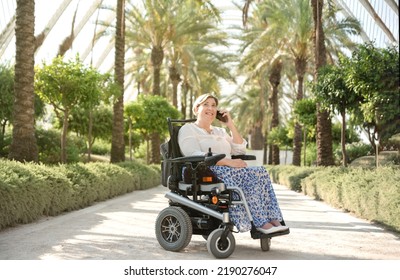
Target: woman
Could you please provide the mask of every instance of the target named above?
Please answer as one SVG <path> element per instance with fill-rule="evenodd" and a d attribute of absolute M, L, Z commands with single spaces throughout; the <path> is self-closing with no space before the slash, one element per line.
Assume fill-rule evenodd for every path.
<path fill-rule="evenodd" d="M 179 130 L 178 141 L 182 154 L 186 156 L 203 155 L 209 151 L 209 147 L 214 154 L 224 154 L 227 156 L 216 163 L 216 165 L 210 167 L 217 177 L 224 182 L 227 186 L 232 185 L 239 186 L 243 191 L 253 217 L 253 221 L 258 231 L 267 234 L 287 230 L 288 227 L 281 225 L 282 216 L 268 173 L 265 168 L 261 166 L 253 167 L 248 167 L 245 161 L 238 159 L 232 159 L 231 155 L 245 154 L 247 143 L 238 132 L 228 111 L 224 110 L 218 110 L 225 119 L 224 123 L 230 131 L 231 135 L 228 134 L 224 128 L 211 126 L 217 115 L 218 99 L 212 95 L 208 94 L 204 94 L 197 98 L 193 106 L 193 112 L 197 116 L 197 120 L 193 123 L 187 123 Z M 231 219 L 240 232 L 251 230 L 251 224 L 245 209 L 242 205 L 234 205 L 229 209 Z"/>

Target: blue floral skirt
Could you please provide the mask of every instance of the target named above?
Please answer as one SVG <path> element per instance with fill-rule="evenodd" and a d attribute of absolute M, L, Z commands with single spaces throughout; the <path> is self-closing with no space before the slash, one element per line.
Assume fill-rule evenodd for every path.
<path fill-rule="evenodd" d="M 268 172 L 263 166 L 254 166 L 243 168 L 235 168 L 224 166 L 211 166 L 210 168 L 216 175 L 220 179 L 228 186 L 236 186 L 242 189 L 253 219 L 254 224 L 256 228 L 261 227 L 273 220 L 277 220 L 282 221 L 282 214 L 278 204 Z M 251 222 L 243 205 L 232 205 L 229 210 L 231 220 L 241 233 L 251 229 Z"/>

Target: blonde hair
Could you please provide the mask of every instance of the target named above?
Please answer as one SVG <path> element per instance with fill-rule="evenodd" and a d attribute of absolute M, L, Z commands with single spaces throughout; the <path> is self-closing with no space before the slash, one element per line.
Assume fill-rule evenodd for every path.
<path fill-rule="evenodd" d="M 206 102 L 207 99 L 212 98 L 215 100 L 217 106 L 218 104 L 218 98 L 211 94 L 203 94 L 199 96 L 194 102 L 192 110 L 195 116 L 197 115 L 197 113 L 196 109 L 201 105 Z"/>

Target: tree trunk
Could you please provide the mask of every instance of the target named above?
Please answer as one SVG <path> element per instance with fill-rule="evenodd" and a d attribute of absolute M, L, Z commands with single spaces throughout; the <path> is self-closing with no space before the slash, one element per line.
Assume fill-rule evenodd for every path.
<path fill-rule="evenodd" d="M 305 58 L 296 58 L 295 61 L 295 69 L 297 77 L 298 85 L 296 98 L 296 102 L 303 99 L 303 91 L 304 75 L 306 70 L 307 62 Z M 301 164 L 302 134 L 302 129 L 300 124 L 296 122 L 295 125 L 293 144 L 293 159 L 292 164 L 296 166 L 300 166 Z"/>
<path fill-rule="evenodd" d="M 321 110 L 317 108 L 318 111 L 317 116 L 317 166 L 327 166 L 334 165 L 332 146 L 332 128 L 330 116 L 329 112 L 325 110 Z"/>
<path fill-rule="evenodd" d="M 150 137 L 151 149 L 150 153 L 151 153 L 150 159 L 149 163 L 154 164 L 160 163 L 160 143 L 161 145 L 160 134 L 158 133 L 152 133 Z M 157 152 L 158 150 L 158 154 Z"/>
<path fill-rule="evenodd" d="M 132 126 L 132 121 L 130 117 L 128 120 L 129 129 L 128 127 L 129 133 L 129 141 L 128 139 L 129 145 L 129 158 L 131 162 L 133 159 L 133 155 L 132 138 L 133 131 Z"/>
<path fill-rule="evenodd" d="M 159 96 L 161 95 L 160 86 L 160 71 L 162 63 L 164 56 L 164 52 L 162 47 L 160 46 L 154 46 L 152 47 L 151 56 L 151 60 L 153 68 L 153 95 L 157 95 Z"/>
<path fill-rule="evenodd" d="M 125 152 L 124 129 L 124 119 L 123 115 L 124 111 L 124 79 L 125 73 L 124 69 L 125 53 L 125 0 L 117 0 L 117 24 L 116 28 L 115 51 L 115 80 L 118 85 L 120 90 L 120 94 L 114 104 L 113 109 L 113 118 L 112 139 L 111 156 L 110 161 L 113 163 L 125 161 Z"/>
<path fill-rule="evenodd" d="M 17 0 L 16 17 L 16 26 L 15 30 L 16 42 L 15 73 L 15 80 L 14 87 L 15 95 L 13 107 L 13 125 L 12 142 L 10 146 L 9 158 L 19 161 L 38 161 L 38 151 L 37 142 L 35 137 L 34 104 L 34 62 L 35 40 L 34 34 L 35 20 L 34 14 L 35 12 L 35 0 Z"/>
<path fill-rule="evenodd" d="M 292 164 L 296 166 L 300 166 L 301 164 L 301 158 L 302 138 L 302 129 L 300 124 L 299 123 L 295 123 L 294 131 L 293 148 L 293 155 Z"/>
<path fill-rule="evenodd" d="M 329 112 L 325 110 L 320 110 L 317 103 L 317 165 L 322 166 L 328 166 L 334 164 L 333 156 L 332 143 L 332 125 L 331 120 L 329 116 Z M 311 0 L 312 10 L 313 8 L 314 31 L 315 65 L 315 79 L 317 82 L 318 76 L 318 69 L 326 65 L 326 53 L 324 33 L 322 23 L 322 13 L 324 1 L 322 0 Z"/>
<path fill-rule="evenodd" d="M 280 83 L 281 77 L 282 63 L 280 59 L 276 59 L 273 63 L 271 73 L 269 80 L 272 87 L 272 93 L 269 100 L 271 108 L 272 114 L 271 126 L 271 130 L 275 128 L 279 127 L 279 115 L 278 92 L 278 88 Z M 280 165 L 279 150 L 279 145 L 270 145 L 271 153 L 271 165 Z"/>
<path fill-rule="evenodd" d="M 169 68 L 169 74 L 172 84 L 173 89 L 172 104 L 175 108 L 178 108 L 178 94 L 177 92 L 178 86 L 181 80 L 180 75 L 176 67 L 174 66 Z"/>
<path fill-rule="evenodd" d="M 92 149 L 93 143 L 93 111 L 94 110 L 90 109 L 89 115 L 89 119 L 88 136 L 88 162 L 92 161 L 91 160 Z"/>
<path fill-rule="evenodd" d="M 264 141 L 263 158 L 263 165 L 266 165 L 268 162 L 268 145 L 267 141 Z M 264 138 L 267 139 L 268 137 L 268 130 L 266 129 L 265 131 Z"/>
<path fill-rule="evenodd" d="M 187 82 L 183 82 L 182 87 L 181 107 L 181 112 L 184 119 L 187 117 L 187 100 L 189 88 L 189 84 L 188 86 Z"/>
<path fill-rule="evenodd" d="M 68 124 L 68 120 L 69 110 L 67 109 L 64 111 L 63 124 L 61 138 L 61 144 L 60 142 L 61 148 L 61 163 L 67 163 L 67 140 Z"/>
<path fill-rule="evenodd" d="M 303 166 L 306 166 L 306 158 L 307 142 L 307 127 L 303 127 L 303 137 L 304 147 L 303 162 Z"/>
<path fill-rule="evenodd" d="M 262 123 L 258 122 L 258 123 L 254 125 L 253 129 L 251 131 L 251 146 L 250 148 L 254 150 L 262 150 L 264 147 L 264 139 L 262 131 Z"/>
<path fill-rule="evenodd" d="M 268 165 L 272 165 L 272 145 L 270 144 L 268 144 L 268 159 L 267 163 Z"/>
<path fill-rule="evenodd" d="M 161 96 L 160 85 L 160 71 L 162 63 L 164 56 L 164 52 L 162 46 L 153 46 L 151 53 L 151 58 L 153 69 L 153 95 Z M 151 149 L 150 163 L 156 164 L 160 162 L 160 135 L 157 133 L 152 133 L 150 137 Z"/>
<path fill-rule="evenodd" d="M 342 154 L 343 166 L 346 167 L 347 167 L 347 160 L 346 145 L 345 147 L 346 141 L 346 115 L 344 109 L 341 113 L 342 119 L 341 136 L 341 142 Z"/>

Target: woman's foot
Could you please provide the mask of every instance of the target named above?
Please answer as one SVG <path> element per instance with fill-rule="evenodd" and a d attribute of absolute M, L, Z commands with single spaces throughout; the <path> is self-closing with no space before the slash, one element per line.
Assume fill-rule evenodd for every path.
<path fill-rule="evenodd" d="M 261 228 L 257 228 L 257 230 L 264 234 L 270 234 L 275 233 L 280 231 L 282 230 L 278 227 L 275 227 L 271 225 L 272 226 L 268 229 L 263 228 L 265 227 L 265 225 Z"/>
<path fill-rule="evenodd" d="M 280 222 L 278 220 L 274 220 L 269 223 L 276 227 L 282 226 Z"/>
<path fill-rule="evenodd" d="M 274 220 L 270 222 L 272 225 L 280 229 L 279 231 L 284 231 L 289 229 L 289 227 L 282 225 L 278 220 Z"/>
<path fill-rule="evenodd" d="M 265 230 L 268 230 L 274 227 L 274 225 L 271 221 L 271 223 L 267 223 L 262 226 L 261 228 Z"/>
<path fill-rule="evenodd" d="M 274 220 L 269 223 L 266 224 L 262 227 L 256 229 L 265 234 L 269 234 L 282 231 L 285 231 L 289 229 L 289 227 L 281 225 L 280 221 Z"/>

